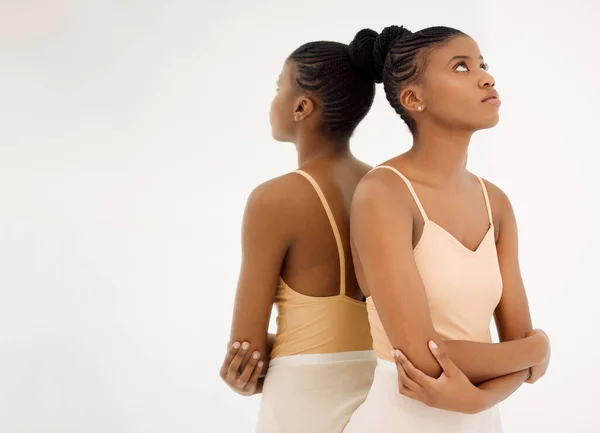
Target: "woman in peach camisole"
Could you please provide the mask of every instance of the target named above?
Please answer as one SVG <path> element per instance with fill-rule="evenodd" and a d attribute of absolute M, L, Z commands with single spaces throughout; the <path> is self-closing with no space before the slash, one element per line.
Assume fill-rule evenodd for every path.
<path fill-rule="evenodd" d="M 374 349 L 378 359 L 372 386 L 366 399 L 349 421 L 344 433 L 391 432 L 498 433 L 502 430 L 498 405 L 528 379 L 531 383 L 545 373 L 549 357 L 549 341 L 543 332 L 532 331 L 528 304 L 518 265 L 516 222 L 509 200 L 499 188 L 466 170 L 467 152 L 471 136 L 477 130 L 493 127 L 498 122 L 500 101 L 495 85 L 476 43 L 462 32 L 444 27 L 433 27 L 415 33 L 393 25 L 383 30 L 374 44 L 374 62 L 381 74 L 388 101 L 406 123 L 413 135 L 413 146 L 409 151 L 389 160 L 366 175 L 356 188 L 351 211 L 351 241 L 357 278 L 365 295 Z M 501 343 L 492 344 L 490 321 L 495 317 Z"/>
<path fill-rule="evenodd" d="M 278 91 L 271 108 L 272 136 L 279 141 L 293 142 L 297 148 L 299 170 L 266 182 L 255 189 L 248 200 L 242 227 L 242 264 L 236 297 L 228 354 L 221 371 L 222 378 L 236 391 L 245 395 L 262 393 L 256 433 L 291 433 L 295 432 L 328 433 L 341 432 L 354 411 L 365 398 L 370 387 L 376 362 L 371 339 L 364 297 L 355 278 L 349 240 L 349 215 L 351 198 L 360 179 L 371 167 L 356 159 L 349 150 L 349 139 L 355 128 L 369 110 L 374 99 L 375 87 L 370 59 L 364 59 L 354 43 L 312 42 L 295 50 L 285 63 L 278 82 Z M 267 332 L 273 304 L 278 310 L 276 336 L 269 338 Z"/>

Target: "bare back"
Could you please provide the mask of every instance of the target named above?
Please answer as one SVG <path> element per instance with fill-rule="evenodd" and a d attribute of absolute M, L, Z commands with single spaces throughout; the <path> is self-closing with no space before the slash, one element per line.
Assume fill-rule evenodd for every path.
<path fill-rule="evenodd" d="M 285 257 L 281 272 L 282 279 L 296 291 L 306 295 L 318 297 L 334 296 L 339 294 L 340 278 L 346 278 L 346 296 L 362 301 L 363 297 L 355 276 L 349 238 L 350 224 L 349 219 L 351 200 L 358 183 L 371 167 L 351 157 L 347 157 L 342 160 L 324 161 L 303 168 L 316 182 L 322 191 L 338 228 L 343 246 L 345 261 L 345 276 L 340 276 L 340 262 L 333 230 L 323 205 L 314 188 L 304 177 L 292 173 L 288 175 L 287 193 L 290 203 L 296 210 L 291 221 L 285 221 L 293 228 L 292 240 Z"/>
<path fill-rule="evenodd" d="M 318 300 L 340 295 L 340 262 L 339 249 L 324 205 L 311 182 L 300 174 L 292 172 L 266 182 L 254 189 L 248 200 L 242 225 L 242 262 L 236 295 L 230 341 L 249 341 L 261 355 L 261 359 L 270 359 L 271 351 L 267 343 L 267 334 L 274 303 L 281 307 L 289 301 L 279 302 L 283 296 L 295 305 L 303 302 L 299 297 L 310 296 L 304 300 L 313 304 Z M 299 313 L 303 325 L 278 326 L 278 337 L 273 346 L 278 354 L 302 352 L 309 350 L 335 350 L 339 347 L 365 346 L 370 338 L 364 309 L 364 320 L 356 320 L 356 315 L 362 316 L 365 305 L 361 301 L 360 306 L 332 307 L 336 314 L 316 308 L 300 309 L 293 307 L 279 310 L 278 323 L 287 322 Z M 356 303 L 364 299 L 355 277 L 349 238 L 349 218 L 351 203 L 355 189 L 361 179 L 371 168 L 350 155 L 346 154 L 311 161 L 300 168 L 315 181 L 322 192 L 339 232 L 345 265 L 345 290 L 343 304 Z M 313 328 L 325 326 L 325 322 L 335 320 L 340 314 L 346 318 L 330 331 L 337 343 L 326 348 L 316 343 L 311 347 L 291 348 L 289 342 L 298 339 L 305 340 L 305 334 L 313 331 L 301 328 L 310 322 Z M 294 330 L 302 334 L 301 339 Z"/>

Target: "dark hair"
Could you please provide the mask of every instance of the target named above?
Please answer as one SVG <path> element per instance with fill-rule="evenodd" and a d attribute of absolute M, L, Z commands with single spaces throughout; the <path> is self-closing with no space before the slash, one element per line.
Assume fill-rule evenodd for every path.
<path fill-rule="evenodd" d="M 402 105 L 399 98 L 399 94 L 404 87 L 419 80 L 427 64 L 427 54 L 446 43 L 455 36 L 464 35 L 461 31 L 447 27 L 431 27 L 413 33 L 402 26 L 388 26 L 376 38 L 373 48 L 373 61 L 374 67 L 377 72 L 376 81 L 383 83 L 386 96 L 390 104 L 405 122 L 413 134 L 416 132 L 416 123 Z M 366 29 L 361 31 L 373 32 L 372 30 Z"/>
<path fill-rule="evenodd" d="M 356 127 L 369 111 L 374 101 L 376 72 L 372 53 L 375 41 L 378 35 L 374 30 L 363 30 L 357 34 L 354 40 L 348 45 L 335 42 L 323 41 L 311 42 L 303 45 L 294 51 L 287 59 L 294 62 L 296 67 L 296 85 L 302 90 L 317 97 L 322 105 L 322 124 L 323 132 L 334 139 L 345 139 L 351 136 Z"/>

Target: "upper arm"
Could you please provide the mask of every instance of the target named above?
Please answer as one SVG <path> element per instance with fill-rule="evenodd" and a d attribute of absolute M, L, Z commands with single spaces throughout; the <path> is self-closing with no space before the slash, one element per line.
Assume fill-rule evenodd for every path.
<path fill-rule="evenodd" d="M 532 326 L 528 302 L 520 271 L 518 255 L 518 237 L 516 220 L 512 206 L 507 196 L 499 188 L 489 184 L 491 201 L 496 202 L 499 215 L 498 224 L 497 253 L 503 284 L 503 289 L 501 299 L 494 313 L 495 320 L 499 335 L 501 341 L 509 341 L 526 337 Z"/>
<path fill-rule="evenodd" d="M 276 184 L 268 183 L 260 186 L 253 191 L 247 202 L 242 225 L 242 260 L 236 295 L 231 332 L 231 341 L 248 341 L 253 349 L 261 352 L 261 359 L 268 359 L 267 346 L 268 327 L 280 271 L 289 243 L 289 234 L 285 224 L 286 220 Z"/>
<path fill-rule="evenodd" d="M 442 344 L 434 329 L 429 310 L 425 289 L 413 256 L 412 239 L 413 216 L 409 207 L 400 198 L 398 188 L 393 188 L 382 180 L 384 173 L 377 174 L 373 173 L 363 178 L 356 189 L 351 208 L 351 237 L 364 278 L 382 324 L 393 347 L 401 350 L 417 368 L 431 376 L 436 377 L 441 373 L 441 369 L 426 345 L 430 339 Z"/>

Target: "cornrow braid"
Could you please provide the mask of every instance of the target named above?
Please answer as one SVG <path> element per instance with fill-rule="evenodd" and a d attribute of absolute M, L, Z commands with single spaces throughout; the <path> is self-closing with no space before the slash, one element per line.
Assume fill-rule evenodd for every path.
<path fill-rule="evenodd" d="M 377 33 L 371 30 L 366 30 L 358 33 L 350 45 L 334 42 L 322 41 L 307 43 L 297 49 L 287 59 L 293 61 L 296 67 L 296 85 L 302 90 L 317 97 L 322 105 L 322 124 L 323 132 L 334 139 L 345 139 L 351 136 L 356 127 L 369 111 L 373 103 L 375 92 L 375 74 L 372 53 Z"/>
<path fill-rule="evenodd" d="M 403 27 L 391 26 L 384 29 L 375 42 L 373 54 L 376 69 L 381 71 L 382 80 L 387 100 L 405 122 L 412 133 L 416 134 L 416 124 L 414 120 L 400 102 L 399 95 L 402 89 L 407 85 L 413 83 L 419 79 L 426 66 L 428 53 L 446 43 L 455 36 L 464 35 L 461 31 L 447 27 L 431 27 L 413 33 Z"/>

